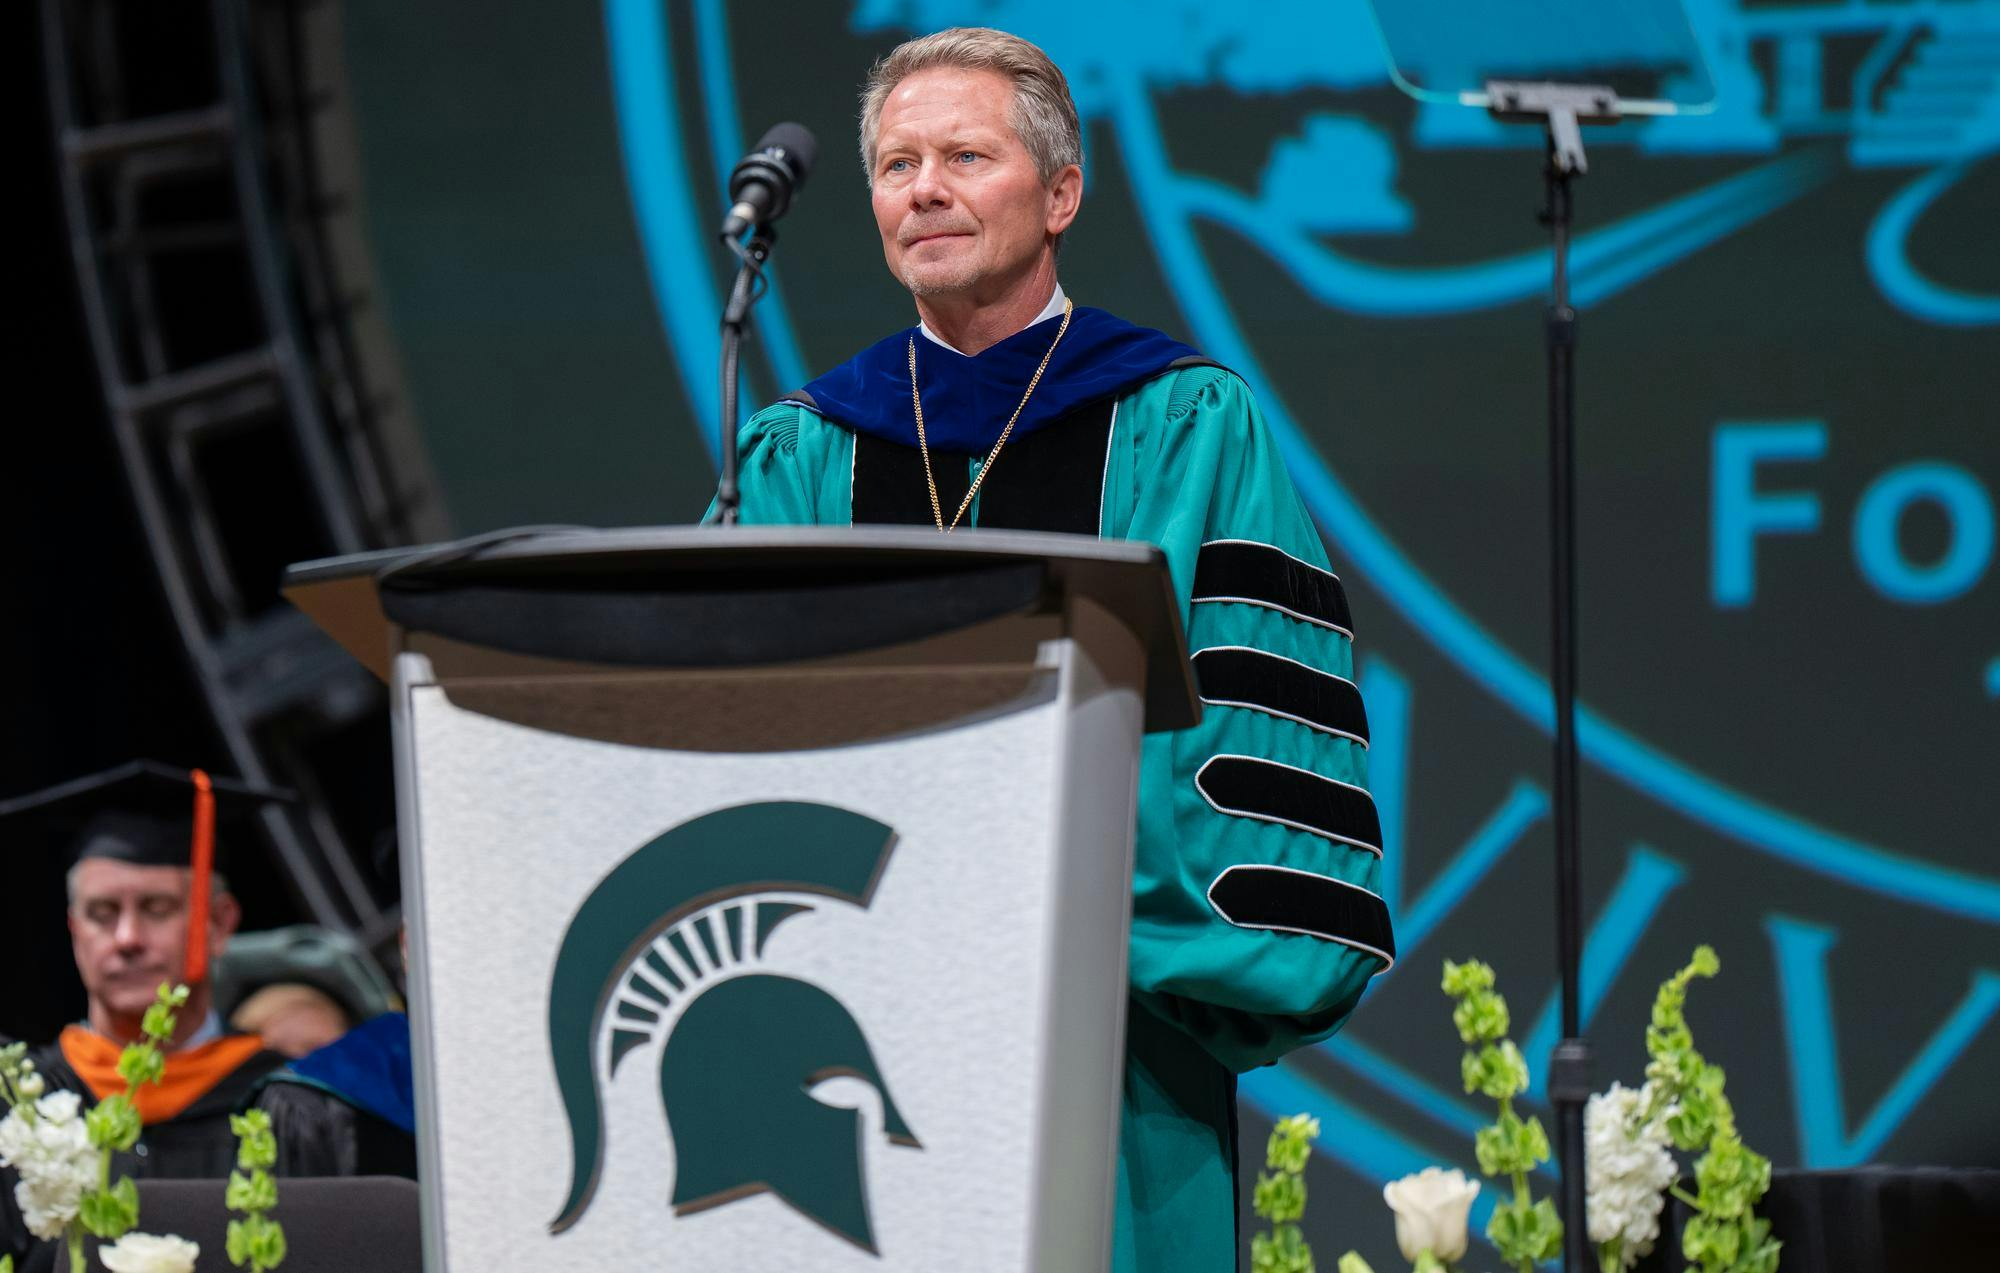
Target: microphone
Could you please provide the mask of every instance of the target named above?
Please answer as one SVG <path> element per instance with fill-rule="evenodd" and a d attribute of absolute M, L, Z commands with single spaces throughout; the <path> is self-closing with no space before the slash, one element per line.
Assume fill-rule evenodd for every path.
<path fill-rule="evenodd" d="M 811 132 L 796 122 L 782 122 L 769 129 L 752 152 L 739 162 L 731 174 L 728 193 L 734 204 L 721 224 L 720 237 L 730 243 L 738 239 L 746 229 L 775 221 L 785 213 L 795 192 L 803 187 L 816 158 L 817 144 Z"/>

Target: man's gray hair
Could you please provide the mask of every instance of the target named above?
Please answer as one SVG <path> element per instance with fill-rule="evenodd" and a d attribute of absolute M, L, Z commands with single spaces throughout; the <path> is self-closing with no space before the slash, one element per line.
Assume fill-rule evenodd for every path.
<path fill-rule="evenodd" d="M 1064 167 L 1083 164 L 1080 120 L 1064 74 L 1039 47 L 1014 35 L 988 28 L 964 27 L 949 29 L 903 43 L 874 65 L 862 91 L 860 145 L 864 170 L 872 187 L 881 117 L 886 99 L 898 84 L 915 73 L 942 68 L 994 72 L 1008 79 L 1015 87 L 1008 120 L 1034 162 L 1045 185 Z"/>
<path fill-rule="evenodd" d="M 73 909 L 77 903 L 78 879 L 84 862 L 79 860 L 71 865 L 65 873 L 66 896 L 68 907 Z M 211 897 L 218 897 L 230 893 L 229 882 L 221 871 L 211 871 Z"/>

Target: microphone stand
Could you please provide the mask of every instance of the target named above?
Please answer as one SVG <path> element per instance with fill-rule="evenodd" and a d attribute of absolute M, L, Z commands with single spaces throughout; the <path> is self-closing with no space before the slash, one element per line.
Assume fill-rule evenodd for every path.
<path fill-rule="evenodd" d="M 1579 124 L 1612 122 L 1620 117 L 1616 94 L 1604 87 L 1493 80 L 1486 86 L 1490 112 L 1502 120 L 1540 122 L 1547 131 L 1544 222 L 1552 232 L 1552 302 L 1544 314 L 1549 434 L 1551 589 L 1551 679 L 1555 713 L 1553 802 L 1557 895 L 1557 953 L 1561 982 L 1561 1037 L 1550 1060 L 1547 1090 L 1557 1123 L 1565 1273 L 1589 1273 L 1596 1268 L 1586 1221 L 1584 1110 L 1593 1086 L 1593 1055 L 1580 1023 L 1579 971 L 1581 947 L 1578 751 L 1575 727 L 1577 644 L 1574 388 L 1577 316 L 1569 301 L 1568 253 L 1571 225 L 1571 180 L 1587 170 Z"/>
<path fill-rule="evenodd" d="M 724 240 L 741 262 L 722 316 L 720 360 L 721 396 L 720 445 L 721 466 L 716 498 L 719 523 L 724 526 L 735 526 L 739 510 L 737 405 L 741 345 L 749 311 L 765 290 L 762 270 L 775 244 L 775 229 L 768 224 L 759 224 L 746 242 Z"/>

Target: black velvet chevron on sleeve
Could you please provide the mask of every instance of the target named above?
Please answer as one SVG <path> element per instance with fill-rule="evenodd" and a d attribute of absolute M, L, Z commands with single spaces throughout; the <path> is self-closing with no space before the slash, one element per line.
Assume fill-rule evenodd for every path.
<path fill-rule="evenodd" d="M 1199 551 L 1191 602 L 1234 602 L 1265 606 L 1353 637 L 1353 626 L 1343 588 L 1337 576 L 1265 543 L 1228 539 L 1205 542 Z"/>
<path fill-rule="evenodd" d="M 1204 703 L 1252 708 L 1366 745 L 1370 737 L 1361 693 L 1353 682 L 1284 657 L 1247 647 L 1213 647 L 1197 651 L 1192 660 Z"/>
<path fill-rule="evenodd" d="M 1238 926 L 1304 934 L 1352 946 L 1380 957 L 1387 969 L 1395 959 L 1393 927 L 1385 902 L 1372 892 L 1330 877 L 1283 867 L 1243 864 L 1225 869 L 1209 888 L 1209 902 L 1224 920 Z"/>
<path fill-rule="evenodd" d="M 1223 813 L 1285 825 L 1359 848 L 1378 856 L 1382 855 L 1380 821 L 1372 797 L 1363 789 L 1287 765 L 1246 756 L 1218 755 L 1205 762 L 1195 777 L 1197 789 L 1214 808 Z"/>

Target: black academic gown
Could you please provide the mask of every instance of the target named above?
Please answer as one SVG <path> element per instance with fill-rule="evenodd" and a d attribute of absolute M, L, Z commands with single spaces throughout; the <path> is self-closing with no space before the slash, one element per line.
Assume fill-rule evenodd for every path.
<path fill-rule="evenodd" d="M 270 1114 L 280 1145 L 290 1142 L 311 1146 L 318 1159 L 313 1170 L 293 1173 L 329 1176 L 396 1176 L 417 1179 L 416 1151 L 413 1137 L 395 1124 L 317 1087 L 292 1079 L 281 1072 L 265 1084 L 258 1093 L 254 1104 Z"/>
<path fill-rule="evenodd" d="M 283 1055 L 265 1049 L 250 1057 L 174 1118 L 146 1126 L 133 1150 L 114 1155 L 111 1177 L 179 1179 L 225 1178 L 235 1166 L 237 1143 L 228 1116 L 261 1101 L 253 1098 L 259 1083 L 287 1062 Z M 276 1174 L 291 1176 L 332 1175 L 335 1158 L 329 1147 L 327 1108 L 340 1105 L 331 1097 L 306 1091 L 288 1102 L 284 1126 L 279 1129 Z M 13 1254 L 21 1273 L 57 1268 L 58 1244 L 38 1242 L 27 1230 L 13 1194 L 17 1178 L 13 1169 L 0 1169 L 0 1254 Z M 80 1093 L 87 1108 L 95 1102 L 92 1092 L 68 1064 L 59 1045 L 51 1043 L 28 1051 L 49 1091 L 70 1090 Z"/>
<path fill-rule="evenodd" d="M 327 1157 L 321 1175 L 417 1177 L 413 1072 L 408 1016 L 390 1011 L 364 1021 L 340 1037 L 263 1080 L 256 1104 L 270 1113 L 278 1136 L 321 1147 Z"/>

